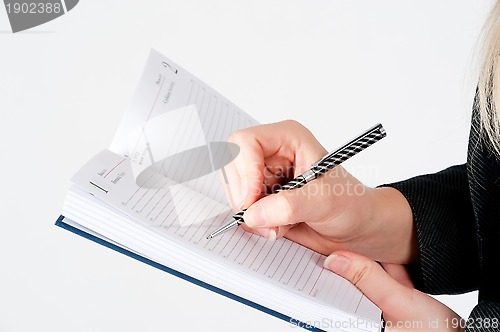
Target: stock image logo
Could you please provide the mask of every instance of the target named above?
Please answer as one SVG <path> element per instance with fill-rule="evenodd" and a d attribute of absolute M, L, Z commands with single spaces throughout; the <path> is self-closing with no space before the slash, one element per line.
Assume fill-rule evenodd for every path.
<path fill-rule="evenodd" d="M 40 1 L 38 0 L 27 1 L 15 0 L 4 0 L 4 3 L 13 33 L 29 29 L 38 26 L 55 19 L 65 14 L 74 8 L 78 4 L 79 0 L 51 0 Z"/>

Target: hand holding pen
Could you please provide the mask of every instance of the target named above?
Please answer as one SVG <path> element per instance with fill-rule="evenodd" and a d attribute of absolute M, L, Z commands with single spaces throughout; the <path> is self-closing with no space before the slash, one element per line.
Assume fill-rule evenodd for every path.
<path fill-rule="evenodd" d="M 236 169 L 228 173 L 229 185 L 234 193 L 241 189 L 245 204 L 237 205 L 239 198 L 233 199 L 235 211 L 247 208 L 243 215 L 245 222 L 242 226 L 246 229 L 271 239 L 284 236 L 302 244 L 318 252 L 329 254 L 336 248 L 355 249 L 376 258 L 378 254 L 390 257 L 401 257 L 409 253 L 397 251 L 387 239 L 389 234 L 405 241 L 407 236 L 403 231 L 404 227 L 395 230 L 388 228 L 381 230 L 379 222 L 384 220 L 372 214 L 379 200 L 397 200 L 404 199 L 391 188 L 374 189 L 364 185 L 340 166 L 336 166 L 333 171 L 329 171 L 299 189 L 287 190 L 275 194 L 262 197 L 262 183 L 273 189 L 280 181 L 280 172 L 294 168 L 294 174 L 284 174 L 286 178 L 291 179 L 311 169 L 312 165 L 326 155 L 326 151 L 306 128 L 294 121 L 286 121 L 278 123 L 258 126 L 240 131 L 231 136 L 231 142 L 240 145 L 240 153 L 235 161 Z M 375 246 L 367 254 L 368 247 L 365 241 L 369 238 Z M 380 130 L 378 135 L 383 135 Z"/>
<path fill-rule="evenodd" d="M 228 180 L 226 188 L 226 194 L 234 210 L 239 211 L 245 210 L 258 200 L 288 179 L 294 178 L 294 173 L 298 174 L 309 169 L 310 165 L 318 160 L 327 152 L 309 131 L 299 123 L 291 120 L 277 123 L 260 125 L 235 132 L 229 137 L 229 142 L 235 144 L 240 147 L 239 155 L 225 168 Z M 281 237 L 290 226 L 284 225 L 282 227 L 258 228 L 252 230 L 267 238 L 275 239 L 277 234 Z M 254 208 L 250 208 L 246 216 L 252 215 Z M 250 230 L 248 225 L 242 225 L 246 230 Z"/>
<path fill-rule="evenodd" d="M 379 140 L 386 136 L 384 128 L 379 124 L 374 126 L 332 152 L 325 154 L 320 160 L 313 164 L 310 169 L 295 177 L 285 184 L 272 191 L 273 194 L 288 190 L 299 189 L 311 181 L 323 175 L 335 167 Z M 246 210 L 242 210 L 233 216 L 233 219 L 222 225 L 210 234 L 207 239 L 212 238 L 242 224 L 245 222 L 243 216 Z M 271 238 L 276 237 L 272 233 Z"/>

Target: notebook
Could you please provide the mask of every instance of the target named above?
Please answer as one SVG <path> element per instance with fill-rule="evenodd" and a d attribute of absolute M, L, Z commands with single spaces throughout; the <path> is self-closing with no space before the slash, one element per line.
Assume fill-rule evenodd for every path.
<path fill-rule="evenodd" d="M 379 331 L 381 327 L 381 311 L 352 284 L 323 267 L 324 256 L 285 238 L 271 241 L 237 227 L 209 241 L 206 236 L 231 217 L 233 212 L 228 201 L 227 166 L 238 152 L 238 147 L 226 142 L 231 132 L 257 124 L 255 120 L 200 80 L 157 51 L 152 49 L 132 103 L 125 115 L 110 147 L 99 152 L 74 175 L 57 225 L 127 255 L 194 283 L 256 308 L 298 326 L 311 330 L 338 331 Z"/>

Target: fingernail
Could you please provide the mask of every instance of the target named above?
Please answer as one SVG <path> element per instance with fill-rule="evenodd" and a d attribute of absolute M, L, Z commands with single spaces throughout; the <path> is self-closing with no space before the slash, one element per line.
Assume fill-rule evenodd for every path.
<path fill-rule="evenodd" d="M 276 240 L 277 236 L 276 231 L 272 228 L 257 228 L 256 231 L 262 236 L 266 238 L 271 242 Z"/>
<path fill-rule="evenodd" d="M 324 263 L 324 267 L 338 274 L 342 275 L 347 269 L 349 267 L 350 261 L 347 257 L 341 255 L 333 254 L 332 254 L 325 259 Z"/>
<path fill-rule="evenodd" d="M 270 229 L 269 233 L 268 240 L 271 241 L 271 242 L 276 240 L 277 236 L 276 231 L 274 229 Z"/>
<path fill-rule="evenodd" d="M 267 221 L 267 212 L 264 206 L 260 205 L 253 205 L 246 211 L 244 216 L 245 222 L 249 227 L 253 228 L 265 226 L 265 225 Z"/>

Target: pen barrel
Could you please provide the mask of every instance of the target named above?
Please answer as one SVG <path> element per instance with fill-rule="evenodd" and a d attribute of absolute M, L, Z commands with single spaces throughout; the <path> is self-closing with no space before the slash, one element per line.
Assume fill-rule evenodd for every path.
<path fill-rule="evenodd" d="M 296 189 L 303 187 L 307 182 L 324 174 L 335 167 L 373 144 L 386 136 L 385 131 L 381 125 L 379 125 L 352 141 L 342 147 L 312 166 L 310 171 L 300 175 L 295 178 L 274 191 L 273 193 L 277 193 L 282 191 Z"/>
<path fill-rule="evenodd" d="M 243 223 L 244 223 L 243 215 L 246 210 L 247 209 L 243 209 L 243 210 L 239 212 L 234 215 L 233 214 L 233 219 L 236 220 L 237 224 L 240 225 Z"/>
<path fill-rule="evenodd" d="M 278 193 L 282 191 L 296 189 L 303 187 L 308 182 L 322 175 L 348 159 L 386 136 L 386 133 L 381 124 L 378 124 L 368 130 L 359 136 L 327 155 L 321 160 L 312 166 L 310 170 L 298 176 L 292 180 L 272 192 L 274 193 Z M 246 209 L 245 209 L 233 215 L 233 218 L 236 223 L 232 223 L 231 228 L 235 225 L 241 225 L 244 221 L 243 216 Z M 225 228 L 220 228 L 212 233 L 212 237 L 225 231 L 231 227 L 227 227 Z"/>
<path fill-rule="evenodd" d="M 287 183 L 276 189 L 273 193 L 277 193 L 282 191 L 296 189 L 300 188 L 306 184 L 307 182 L 306 178 L 302 175 L 300 175 L 295 178 Z"/>
<path fill-rule="evenodd" d="M 386 136 L 385 132 L 382 128 L 378 129 L 379 130 L 375 130 L 361 137 L 336 151 L 334 154 L 322 160 L 315 164 L 312 168 L 316 174 L 317 177 L 327 172 L 335 167 L 373 144 L 381 139 Z"/>

